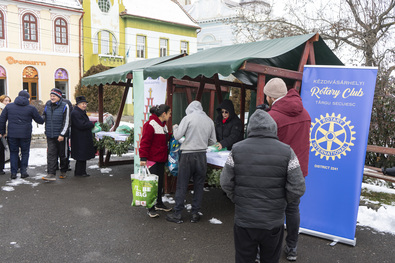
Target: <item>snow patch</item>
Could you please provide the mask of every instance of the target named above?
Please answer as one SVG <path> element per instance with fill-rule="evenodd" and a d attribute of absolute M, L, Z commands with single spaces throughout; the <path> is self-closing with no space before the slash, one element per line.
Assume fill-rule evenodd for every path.
<path fill-rule="evenodd" d="M 101 173 L 109 173 L 113 170 L 110 168 L 104 168 L 100 169 Z"/>
<path fill-rule="evenodd" d="M 90 169 L 97 169 L 100 167 L 97 165 L 92 165 L 87 167 Z"/>
<path fill-rule="evenodd" d="M 4 191 L 8 191 L 8 192 L 16 190 L 13 188 L 15 187 L 7 186 L 2 186 L 2 190 Z"/>
<path fill-rule="evenodd" d="M 391 206 L 384 205 L 376 211 L 372 209 L 365 206 L 360 206 L 358 214 L 358 221 L 357 225 L 370 227 L 380 232 L 386 232 L 395 235 L 395 207 Z"/>
<path fill-rule="evenodd" d="M 213 217 L 213 218 L 208 221 L 212 224 L 221 224 L 223 223 L 219 220 Z"/>
<path fill-rule="evenodd" d="M 174 204 L 175 202 L 175 200 L 170 195 L 166 194 L 162 197 L 162 201 L 165 202 L 169 203 L 170 204 Z"/>

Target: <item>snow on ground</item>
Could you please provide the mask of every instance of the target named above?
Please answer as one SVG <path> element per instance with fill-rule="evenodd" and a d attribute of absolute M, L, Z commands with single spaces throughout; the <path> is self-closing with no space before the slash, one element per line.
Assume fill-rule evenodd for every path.
<path fill-rule="evenodd" d="M 32 133 L 34 135 L 44 135 L 45 131 L 45 126 L 40 124 L 35 123 L 37 122 L 32 121 L 32 128 L 33 126 Z M 119 125 L 119 126 L 124 125 L 130 126 L 129 127 L 134 129 L 134 125 L 133 123 L 121 121 Z"/>
<path fill-rule="evenodd" d="M 372 228 L 376 230 L 376 231 L 389 233 L 395 235 L 395 203 L 393 206 L 389 205 L 382 205 L 376 210 L 366 206 L 360 206 L 358 216 L 358 225 Z M 31 170 L 35 169 L 35 166 L 39 166 L 46 165 L 46 148 L 30 148 L 29 167 L 31 177 L 27 179 L 21 179 L 19 173 L 17 179 L 13 180 L 7 180 L 5 185 L 1 186 L 1 191 L 14 191 L 18 185 L 26 184 L 35 187 L 41 183 L 41 178 L 46 175 L 38 173 L 34 175 Z M 363 183 L 361 186 L 369 191 L 395 194 L 395 189 L 390 189 L 384 186 L 380 186 Z M 109 173 L 113 170 L 110 168 L 101 168 L 97 165 L 92 165 L 87 168 L 90 169 L 97 169 L 104 173 Z M 176 203 L 170 195 L 165 195 L 162 200 L 170 204 Z M 222 222 L 216 218 L 212 218 L 209 223 L 216 224 L 222 224 Z M 10 165 L 7 161 L 5 171 L 9 174 Z M 186 204 L 186 209 L 190 211 L 191 208 L 191 204 Z M 369 203 L 373 204 L 378 202 L 369 201 Z M 112 174 L 108 175 L 112 177 Z M 0 209 L 2 206 L 0 203 Z"/>

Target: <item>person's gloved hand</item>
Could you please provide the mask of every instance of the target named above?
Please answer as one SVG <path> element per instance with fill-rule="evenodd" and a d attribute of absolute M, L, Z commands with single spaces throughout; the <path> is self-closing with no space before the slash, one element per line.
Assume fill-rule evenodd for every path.
<path fill-rule="evenodd" d="M 270 106 L 266 104 L 261 104 L 257 106 L 256 109 L 264 110 L 265 111 L 269 111 L 270 110 Z"/>

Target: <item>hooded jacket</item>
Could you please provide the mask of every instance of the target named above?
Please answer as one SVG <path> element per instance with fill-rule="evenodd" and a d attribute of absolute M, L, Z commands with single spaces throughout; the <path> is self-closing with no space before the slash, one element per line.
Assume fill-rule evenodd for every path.
<path fill-rule="evenodd" d="M 161 122 L 158 116 L 152 114 L 149 119 L 144 125 L 140 144 L 139 153 L 140 158 L 142 161 L 165 162 L 167 161 L 168 153 L 168 148 L 167 144 L 169 137 L 166 122 Z"/>
<path fill-rule="evenodd" d="M 24 139 L 31 138 L 32 132 L 32 119 L 39 124 L 43 124 L 44 122 L 43 118 L 39 114 L 37 109 L 33 106 L 29 104 L 29 94 L 25 91 L 21 91 L 18 96 L 13 103 L 8 103 L 3 110 L 0 117 L 0 134 L 4 135 L 6 132 L 6 123 L 8 119 L 8 138 L 22 138 Z"/>
<path fill-rule="evenodd" d="M 217 109 L 218 116 L 215 122 L 215 128 L 217 141 L 221 144 L 224 149 L 225 146 L 228 150 L 232 149 L 233 144 L 243 139 L 243 125 L 239 117 L 235 113 L 234 106 L 231 100 L 225 99 Z M 222 109 L 229 111 L 229 116 L 223 124 Z"/>
<path fill-rule="evenodd" d="M 227 160 L 220 177 L 220 183 L 222 188 L 230 199 L 235 203 L 235 224 L 241 227 L 247 228 L 270 229 L 281 226 L 284 222 L 285 209 L 288 202 L 292 202 L 300 198 L 305 193 L 305 184 L 303 175 L 297 158 L 291 147 L 279 141 L 276 135 L 277 129 L 275 121 L 271 118 L 269 114 L 262 110 L 258 110 L 251 116 L 247 130 L 248 138 L 235 144 Z"/>
<path fill-rule="evenodd" d="M 290 89 L 286 96 L 275 101 L 272 106 L 270 111 L 268 112 L 277 124 L 278 130 L 277 134 L 280 141 L 291 146 L 298 158 L 304 176 L 307 176 L 308 172 L 309 151 L 310 145 L 310 139 L 309 141 L 310 133 L 311 119 L 309 114 L 303 106 L 302 100 L 299 94 L 295 89 Z"/>
<path fill-rule="evenodd" d="M 184 135 L 186 140 L 182 143 L 180 148 L 183 153 L 200 152 L 206 152 L 208 146 L 216 143 L 215 130 L 213 121 L 211 120 L 203 110 L 201 103 L 198 101 L 192 101 L 188 106 L 186 110 L 186 115 L 181 121 L 178 127 L 174 127 L 173 134 L 176 140 L 180 140 Z"/>

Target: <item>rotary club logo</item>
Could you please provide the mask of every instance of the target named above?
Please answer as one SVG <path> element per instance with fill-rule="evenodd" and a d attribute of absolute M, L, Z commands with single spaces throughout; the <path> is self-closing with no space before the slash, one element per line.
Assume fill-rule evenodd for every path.
<path fill-rule="evenodd" d="M 312 152 L 316 151 L 315 152 L 315 156 L 319 155 L 322 160 L 325 156 L 327 161 L 331 157 L 334 161 L 336 157 L 340 159 L 342 155 L 346 156 L 346 151 L 351 151 L 350 147 L 355 145 L 351 142 L 356 139 L 354 136 L 356 132 L 353 131 L 354 126 L 350 126 L 351 122 L 346 120 L 346 117 L 341 118 L 340 114 L 336 116 L 333 112 L 331 116 L 327 113 L 325 117 L 320 114 L 320 119 L 315 118 L 315 123 L 312 123 L 312 126 L 310 130 L 310 146 L 312 146 Z"/>

